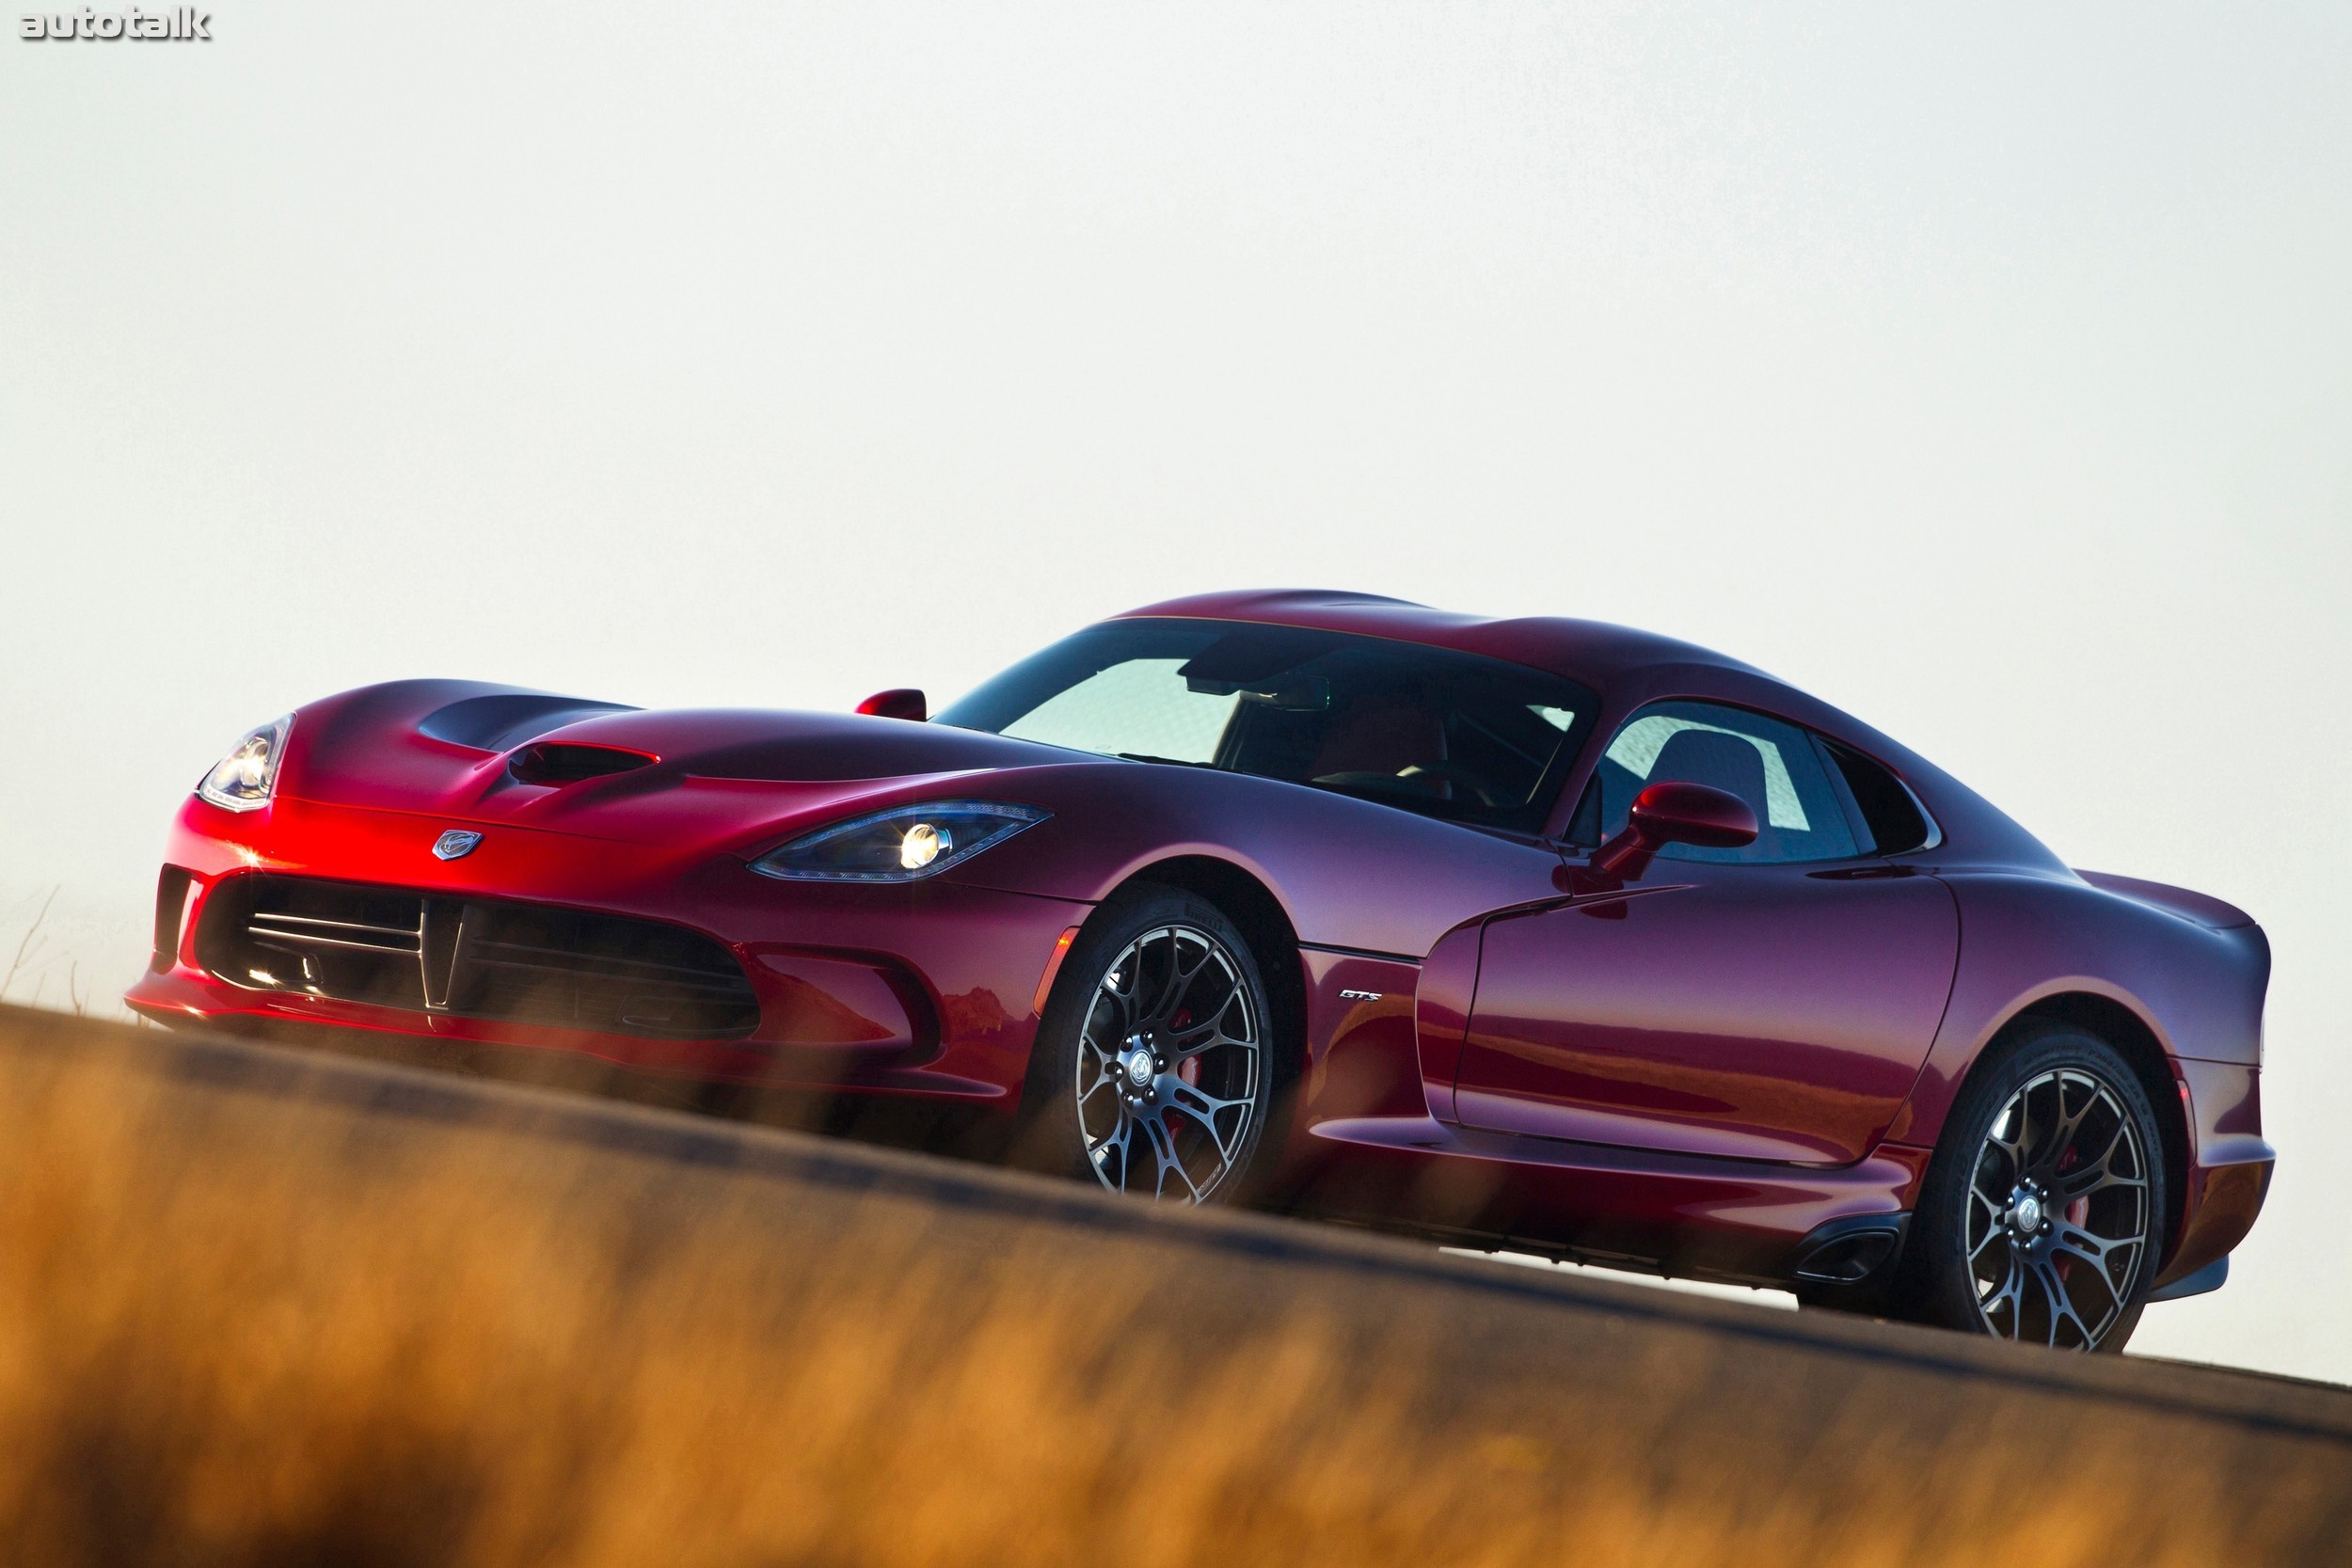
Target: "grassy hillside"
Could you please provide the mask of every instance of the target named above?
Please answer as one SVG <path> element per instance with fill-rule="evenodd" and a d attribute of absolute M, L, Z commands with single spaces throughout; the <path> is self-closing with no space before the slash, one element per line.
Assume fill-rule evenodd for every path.
<path fill-rule="evenodd" d="M 1916 1332 L 1547 1279 L 1277 1221 L 1160 1216 L 1073 1189 L 787 1134 L 239 1047 L 199 1048 L 67 1017 L 0 1010 L 0 1537 L 13 1564 L 1861 1564 L 2340 1562 L 2352 1531 L 2352 1394 L 2160 1366 L 2072 1361 Z"/>

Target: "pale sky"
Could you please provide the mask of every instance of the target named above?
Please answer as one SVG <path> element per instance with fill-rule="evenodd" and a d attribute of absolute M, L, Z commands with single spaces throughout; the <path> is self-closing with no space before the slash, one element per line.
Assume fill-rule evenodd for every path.
<path fill-rule="evenodd" d="M 843 705 L 887 685 L 951 695 L 1047 639 L 1132 604 L 1216 586 L 1333 585 L 1485 612 L 1593 615 L 1720 646 L 1855 711 L 1972 783 L 2076 864 L 2183 883 L 2244 905 L 2274 942 L 2265 1119 L 2282 1159 L 2268 1211 L 2220 1294 L 2149 1310 L 2134 1349 L 2352 1380 L 2352 1045 L 2344 688 L 2352 655 L 2352 7 L 1347 6 L 300 6 L 225 0 L 205 44 L 0 43 L 0 709 L 19 754 L 0 767 L 0 971 L 51 889 L 57 902 L 10 997 L 118 994 L 138 970 L 165 823 L 195 779 L 246 727 L 336 689 L 402 675 L 470 675 L 644 705 Z"/>

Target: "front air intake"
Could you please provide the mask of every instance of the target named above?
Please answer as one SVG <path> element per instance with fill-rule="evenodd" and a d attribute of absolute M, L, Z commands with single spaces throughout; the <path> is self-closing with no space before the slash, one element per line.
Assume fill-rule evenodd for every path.
<path fill-rule="evenodd" d="M 721 942 L 681 926 L 501 900 L 448 897 L 410 891 L 255 873 L 224 881 L 207 899 L 197 935 L 199 958 L 210 974 L 237 986 L 413 1011 L 658 1038 L 728 1039 L 747 1037 L 759 1022 L 758 1002 L 738 962 Z"/>
<path fill-rule="evenodd" d="M 178 962 L 187 895 L 194 874 L 183 868 L 167 864 L 163 867 L 159 878 L 150 969 L 158 974 L 168 971 Z"/>

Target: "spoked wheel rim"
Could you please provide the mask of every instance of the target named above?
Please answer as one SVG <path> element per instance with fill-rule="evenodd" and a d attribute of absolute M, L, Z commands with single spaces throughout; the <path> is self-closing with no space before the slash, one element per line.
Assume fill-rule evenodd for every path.
<path fill-rule="evenodd" d="M 2037 1074 L 2014 1092 L 1994 1119 L 1976 1162 L 1965 1229 L 1967 1259 L 1982 1325 L 1994 1337 L 2060 1348 L 2095 1349 L 2122 1317 L 2152 1237 L 2149 1168 L 2140 1131 L 2115 1090 L 2089 1071 L 2060 1068 Z"/>
<path fill-rule="evenodd" d="M 1263 1053 L 1260 1014 L 1238 960 L 1218 937 L 1198 927 L 1171 922 L 1137 936 L 1104 970 L 1089 1001 L 1076 1068 L 1077 1112 L 1089 1164 L 1106 1189 L 1191 1203 L 1202 1202 L 1229 1179 L 1248 1149 L 1256 1127 Z"/>

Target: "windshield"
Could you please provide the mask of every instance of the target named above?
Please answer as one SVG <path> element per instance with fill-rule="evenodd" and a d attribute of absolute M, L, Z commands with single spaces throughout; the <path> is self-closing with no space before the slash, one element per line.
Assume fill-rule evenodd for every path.
<path fill-rule="evenodd" d="M 1128 619 L 1090 626 L 1008 670 L 937 715 L 938 722 L 1134 760 L 1211 768 L 1343 791 L 1432 816 L 1521 831 L 1535 832 L 1598 704 L 1591 690 L 1568 679 L 1498 660 L 1398 641 L 1283 626 L 1190 619 Z"/>

